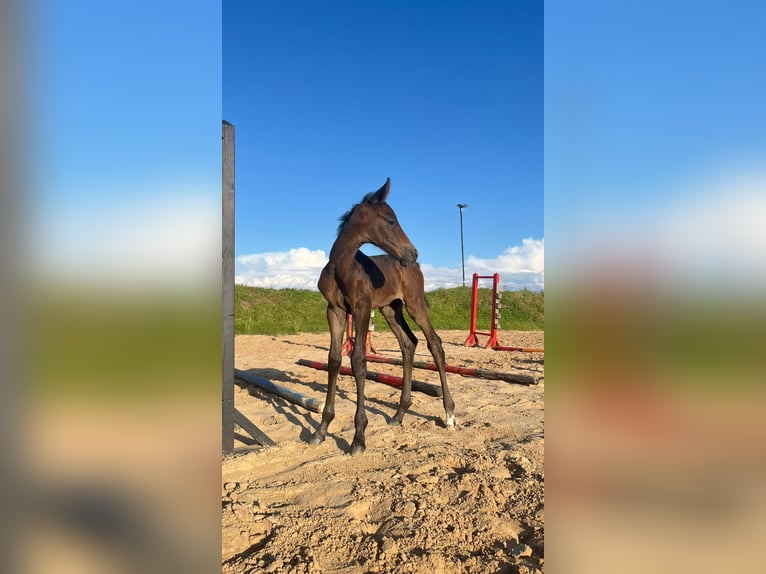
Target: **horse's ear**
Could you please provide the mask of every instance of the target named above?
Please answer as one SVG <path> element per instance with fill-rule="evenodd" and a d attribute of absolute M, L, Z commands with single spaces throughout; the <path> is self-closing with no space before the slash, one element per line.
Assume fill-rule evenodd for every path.
<path fill-rule="evenodd" d="M 377 191 L 373 195 L 370 199 L 370 203 L 381 203 L 385 202 L 390 190 L 390 178 L 387 178 L 385 184 Z"/>

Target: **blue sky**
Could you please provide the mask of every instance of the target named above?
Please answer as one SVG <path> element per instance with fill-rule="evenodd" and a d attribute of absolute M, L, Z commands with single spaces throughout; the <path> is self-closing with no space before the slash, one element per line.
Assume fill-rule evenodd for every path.
<path fill-rule="evenodd" d="M 82 285 L 143 283 L 151 288 L 217 286 L 220 262 L 220 230 L 221 12 L 219 2 L 154 2 L 147 0 L 121 3 L 75 0 L 66 3 L 43 0 L 30 4 L 30 30 L 27 48 L 31 97 L 27 124 L 32 130 L 29 177 L 36 191 L 29 201 L 31 218 L 30 257 L 35 270 L 60 280 Z"/>
<path fill-rule="evenodd" d="M 32 129 L 29 177 L 38 192 L 30 196 L 29 260 L 39 268 L 87 278 L 193 284 L 201 271 L 212 286 L 217 283 L 220 263 L 220 122 L 223 117 L 237 125 L 237 250 L 242 278 L 266 277 L 278 284 L 313 284 L 334 237 L 338 217 L 366 193 L 392 177 L 391 202 L 420 253 L 423 266 L 435 287 L 459 281 L 458 201 L 470 204 L 464 213 L 467 271 L 500 271 L 507 286 L 514 287 L 514 269 L 543 269 L 544 235 L 548 235 L 547 266 L 585 268 L 583 256 L 637 245 L 672 254 L 672 264 L 693 261 L 703 275 L 741 285 L 729 272 L 736 255 L 751 254 L 733 263 L 741 271 L 766 269 L 760 198 L 766 185 L 766 85 L 765 4 L 754 2 L 545 2 L 543 51 L 541 2 L 449 2 L 327 3 L 243 2 L 217 1 L 114 4 L 87 0 L 31 3 L 27 74 L 32 81 L 25 124 Z M 543 281 L 536 270 L 520 279 Z"/>
<path fill-rule="evenodd" d="M 579 3 L 546 1 L 545 28 L 545 217 L 549 246 L 545 260 L 561 282 L 575 276 L 591 282 L 602 282 L 605 269 L 627 274 L 629 283 L 646 282 L 656 275 L 686 288 L 760 289 L 766 276 L 766 233 L 762 221 L 766 208 L 766 43 L 766 3 L 751 1 L 660 2 L 656 0 L 616 3 L 587 0 Z"/>
<path fill-rule="evenodd" d="M 464 224 L 467 281 L 474 270 L 484 274 L 500 271 L 506 287 L 543 287 L 543 11 L 541 2 L 484 2 L 477 5 L 460 2 L 254 2 L 226 0 L 223 12 L 223 114 L 236 128 L 236 248 L 238 281 L 256 285 L 313 287 L 335 237 L 338 217 L 365 194 L 392 178 L 390 202 L 419 253 L 428 285 L 433 288 L 461 284 L 461 259 L 458 203 L 467 203 Z"/>

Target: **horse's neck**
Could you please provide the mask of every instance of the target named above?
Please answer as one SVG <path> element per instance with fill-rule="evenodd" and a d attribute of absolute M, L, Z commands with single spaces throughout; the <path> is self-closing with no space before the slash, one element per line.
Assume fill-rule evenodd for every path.
<path fill-rule="evenodd" d="M 355 259 L 357 251 L 360 249 L 364 242 L 349 236 L 346 234 L 341 233 L 334 243 L 329 256 L 329 261 L 337 266 L 343 266 L 352 264 Z"/>

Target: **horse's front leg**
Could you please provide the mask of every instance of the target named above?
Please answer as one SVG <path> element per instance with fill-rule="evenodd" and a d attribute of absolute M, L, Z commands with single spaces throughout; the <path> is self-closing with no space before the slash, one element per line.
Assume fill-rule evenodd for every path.
<path fill-rule="evenodd" d="M 356 329 L 355 339 L 351 359 L 352 368 L 356 382 L 357 398 L 357 403 L 355 415 L 355 433 L 350 452 L 352 456 L 362 453 L 366 449 L 365 432 L 368 422 L 365 407 L 365 398 L 364 393 L 366 374 L 366 341 L 369 325 L 371 308 L 369 304 L 355 307 L 353 314 L 353 318 Z"/>
<path fill-rule="evenodd" d="M 342 360 L 341 350 L 343 333 L 345 329 L 347 316 L 345 309 L 338 309 L 328 306 L 327 313 L 328 324 L 330 328 L 331 336 L 330 349 L 328 353 L 328 384 L 325 405 L 323 409 L 321 423 L 310 439 L 310 444 L 317 445 L 325 440 L 329 425 L 335 415 L 335 400 L 337 380 Z"/>

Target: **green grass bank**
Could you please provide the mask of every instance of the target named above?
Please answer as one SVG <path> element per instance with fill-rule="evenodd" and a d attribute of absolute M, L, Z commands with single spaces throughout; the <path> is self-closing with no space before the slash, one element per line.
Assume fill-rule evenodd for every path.
<path fill-rule="evenodd" d="M 326 319 L 326 302 L 318 291 L 287 289 L 270 289 L 235 285 L 235 334 L 293 334 L 303 332 L 324 332 L 328 330 Z M 501 291 L 501 311 L 500 330 L 544 330 L 544 294 L 523 290 L 522 291 Z M 430 307 L 431 320 L 436 329 L 469 329 L 471 298 L 471 290 L 468 286 L 446 289 L 439 289 L 426 294 Z M 479 289 L 478 318 L 478 330 L 489 331 L 492 289 Z M 388 327 L 384 319 L 377 312 L 374 319 L 376 331 L 387 331 Z M 410 325 L 415 329 L 414 323 L 410 320 Z"/>

